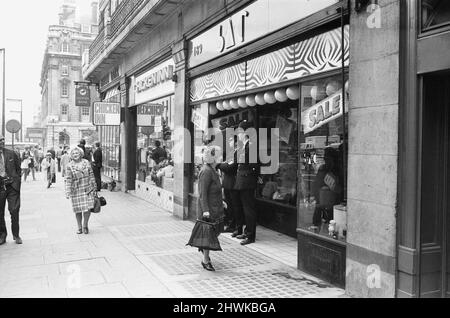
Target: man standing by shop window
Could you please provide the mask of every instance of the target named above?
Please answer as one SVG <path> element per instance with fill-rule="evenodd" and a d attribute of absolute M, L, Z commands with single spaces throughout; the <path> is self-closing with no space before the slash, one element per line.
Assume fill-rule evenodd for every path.
<path fill-rule="evenodd" d="M 238 155 L 238 166 L 235 186 L 235 190 L 238 190 L 242 205 L 245 217 L 245 225 L 246 225 L 244 234 L 236 236 L 239 239 L 245 239 L 240 243 L 243 245 L 254 243 L 256 238 L 256 204 L 255 191 L 257 187 L 258 178 L 260 173 L 260 168 L 257 159 L 256 162 L 251 162 L 253 158 L 249 153 L 253 153 L 257 154 L 257 145 L 251 143 L 248 133 L 250 133 L 249 129 L 252 128 L 248 121 L 244 121 L 239 124 L 238 131 L 239 146 Z"/>
<path fill-rule="evenodd" d="M 8 209 L 11 216 L 12 230 L 13 238 L 17 244 L 22 244 L 22 240 L 19 235 L 19 219 L 20 201 L 21 179 L 21 165 L 19 155 L 11 150 L 5 148 L 5 138 L 0 134 L 0 246 L 6 242 L 7 232 L 4 214 L 5 212 L 6 201 L 8 201 Z"/>
<path fill-rule="evenodd" d="M 155 148 L 153 149 L 151 158 L 154 160 L 157 165 L 164 160 L 167 159 L 167 152 L 162 148 L 161 147 L 161 142 L 158 140 L 156 140 L 155 143 Z"/>
<path fill-rule="evenodd" d="M 93 154 L 93 171 L 96 183 L 98 193 L 99 192 L 101 191 L 101 179 L 102 159 L 102 151 L 100 142 L 96 142 L 95 144 L 95 148 L 96 148 Z"/>

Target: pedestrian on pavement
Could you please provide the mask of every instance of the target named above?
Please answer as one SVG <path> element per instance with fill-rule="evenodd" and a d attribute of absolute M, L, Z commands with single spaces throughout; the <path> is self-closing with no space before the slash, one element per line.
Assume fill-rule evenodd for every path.
<path fill-rule="evenodd" d="M 234 134 L 228 141 L 229 145 L 228 150 L 232 150 L 232 152 L 226 154 L 227 157 L 225 162 L 218 165 L 218 169 L 222 170 L 223 176 L 222 184 L 224 191 L 224 196 L 227 207 L 225 214 L 225 232 L 232 232 L 232 238 L 243 234 L 244 218 L 244 214 L 242 209 L 242 205 L 239 194 L 239 191 L 234 189 L 236 181 L 237 167 L 238 169 L 237 151 Z"/>
<path fill-rule="evenodd" d="M 96 149 L 93 155 L 93 172 L 94 174 L 97 187 L 97 191 L 100 192 L 101 190 L 101 179 L 102 159 L 102 154 L 101 143 L 96 141 L 95 145 Z"/>
<path fill-rule="evenodd" d="M 78 226 L 78 230 L 77 234 L 89 233 L 88 224 L 90 216 L 90 211 L 94 206 L 94 198 L 96 194 L 96 185 L 91 163 L 84 159 L 83 158 L 84 154 L 82 148 L 76 147 L 70 151 L 70 156 L 71 160 L 66 169 L 66 178 L 65 191 L 67 199 L 71 199 L 73 211 L 75 213 Z"/>
<path fill-rule="evenodd" d="M 243 239 L 240 245 L 247 245 L 255 242 L 256 236 L 256 203 L 255 192 L 257 185 L 260 169 L 258 162 L 250 162 L 250 150 L 254 151 L 253 146 L 256 150 L 256 146 L 250 143 L 250 137 L 246 132 L 252 127 L 248 121 L 244 120 L 239 124 L 238 131 L 238 137 L 240 145 L 238 152 L 240 157 L 238 166 L 235 186 L 235 190 L 239 191 L 240 200 L 241 200 L 245 217 L 245 234 L 235 236 L 239 239 Z"/>
<path fill-rule="evenodd" d="M 211 223 L 216 223 L 216 233 L 218 237 L 223 230 L 224 225 L 223 221 L 224 217 L 224 209 L 222 195 L 222 187 L 219 175 L 216 169 L 222 158 L 220 147 L 212 146 L 206 149 L 204 153 L 204 164 L 201 171 L 200 170 L 198 187 L 199 193 L 199 212 L 198 219 L 206 219 Z M 203 259 L 202 263 L 203 268 L 209 271 L 215 271 L 209 255 L 211 251 L 207 250 L 201 250 L 203 253 Z"/>
<path fill-rule="evenodd" d="M 59 148 L 56 153 L 57 164 L 58 168 L 58 172 L 61 172 L 61 159 L 63 150 L 62 146 L 59 146 Z"/>
<path fill-rule="evenodd" d="M 52 156 L 52 159 L 55 160 L 56 160 L 56 153 L 53 147 L 51 148 L 49 148 L 51 149 L 47 151 L 50 152 Z"/>
<path fill-rule="evenodd" d="M 47 188 L 50 188 L 51 184 L 56 182 L 56 165 L 55 161 L 52 157 L 52 153 L 51 152 L 47 152 L 46 157 L 43 161 L 42 164 L 42 168 L 47 175 Z"/>
<path fill-rule="evenodd" d="M 29 167 L 31 154 L 28 147 L 26 147 L 21 156 L 21 163 L 22 175 L 24 179 L 23 181 L 26 182 L 26 180 L 28 176 L 30 171 Z"/>
<path fill-rule="evenodd" d="M 87 160 L 91 163 L 93 162 L 93 154 L 92 147 L 90 145 L 86 145 L 85 148 L 85 154 L 83 158 Z"/>
<path fill-rule="evenodd" d="M 86 148 L 85 147 L 86 143 L 85 139 L 81 139 L 77 147 L 78 147 L 83 150 L 83 157 L 84 157 L 86 152 Z"/>
<path fill-rule="evenodd" d="M 66 147 L 63 152 L 63 154 L 61 158 L 61 163 L 62 175 L 63 179 L 66 175 L 66 171 L 67 165 L 68 165 L 70 160 L 69 149 Z"/>
<path fill-rule="evenodd" d="M 4 215 L 6 203 L 8 200 L 8 207 L 11 217 L 11 226 L 13 238 L 17 244 L 22 244 L 22 240 L 19 235 L 19 221 L 20 201 L 21 179 L 21 164 L 19 155 L 13 151 L 5 148 L 5 140 L 4 136 L 0 135 L 0 246 L 6 242 L 7 232 Z"/>
<path fill-rule="evenodd" d="M 32 175 L 33 179 L 33 181 L 36 181 L 35 175 L 36 165 L 36 161 L 33 152 L 32 153 L 31 151 L 29 161 L 30 159 L 29 165 L 29 169 Z"/>

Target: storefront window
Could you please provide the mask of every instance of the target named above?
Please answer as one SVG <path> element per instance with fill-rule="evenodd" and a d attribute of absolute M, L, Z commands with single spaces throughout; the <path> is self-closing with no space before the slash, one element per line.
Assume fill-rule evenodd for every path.
<path fill-rule="evenodd" d="M 259 136 L 259 139 L 263 138 L 267 138 L 267 149 L 262 150 L 268 154 L 272 154 L 275 149 L 271 149 L 272 142 L 270 133 L 272 129 L 278 129 L 278 140 L 279 162 L 277 172 L 273 174 L 268 174 L 262 175 L 262 183 L 258 185 L 257 197 L 261 199 L 288 205 L 295 207 L 297 199 L 298 142 L 298 100 L 289 100 L 283 103 L 279 102 L 273 105 L 263 105 L 258 111 L 258 128 L 267 128 L 267 136 Z"/>
<path fill-rule="evenodd" d="M 104 175 L 113 179 L 113 180 L 120 181 L 120 126 L 98 126 L 97 131 L 99 136 L 103 151 L 103 171 Z M 120 91 L 116 89 L 104 99 L 104 102 L 120 103 Z"/>
<path fill-rule="evenodd" d="M 192 134 L 193 138 L 193 171 L 192 175 L 193 181 L 193 188 L 191 189 L 191 193 L 198 197 L 198 181 L 199 173 L 202 167 L 203 163 L 203 153 L 206 146 L 206 130 L 208 127 L 208 103 L 204 103 L 204 104 L 193 106 L 192 111 L 192 116 L 193 130 Z"/>
<path fill-rule="evenodd" d="M 304 83 L 301 86 L 300 104 L 301 108 L 301 119 L 299 145 L 300 162 L 299 199 L 299 215 L 298 222 L 300 228 L 337 239 L 345 240 L 346 232 L 346 210 L 345 206 L 346 196 L 345 182 L 346 172 L 345 162 L 347 145 L 347 124 L 344 128 L 342 89 L 342 81 L 340 76 Z M 347 112 L 345 112 L 345 124 L 347 121 Z"/>
<path fill-rule="evenodd" d="M 426 30 L 450 24 L 450 1 L 438 0 L 422 0 L 421 2 L 422 12 L 421 10 L 422 18 L 421 16 L 422 24 L 422 29 L 426 31 Z"/>
<path fill-rule="evenodd" d="M 174 127 L 174 111 L 173 113 L 174 95 L 137 106 L 137 180 L 173 192 L 174 172 L 174 164 L 172 158 L 172 151 L 173 147 L 172 134 Z"/>

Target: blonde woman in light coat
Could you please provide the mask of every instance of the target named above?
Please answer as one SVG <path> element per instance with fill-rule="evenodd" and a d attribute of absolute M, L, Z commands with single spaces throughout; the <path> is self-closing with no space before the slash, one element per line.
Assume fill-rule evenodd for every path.
<path fill-rule="evenodd" d="M 83 160 L 84 152 L 80 147 L 75 147 L 70 152 L 70 161 L 66 168 L 65 175 L 66 173 L 65 188 L 66 198 L 71 200 L 73 211 L 75 213 L 78 226 L 78 230 L 77 234 L 89 234 L 88 224 L 91 213 L 90 211 L 94 206 L 94 198 L 96 194 L 96 183 L 91 164 L 88 160 L 84 159 Z"/>

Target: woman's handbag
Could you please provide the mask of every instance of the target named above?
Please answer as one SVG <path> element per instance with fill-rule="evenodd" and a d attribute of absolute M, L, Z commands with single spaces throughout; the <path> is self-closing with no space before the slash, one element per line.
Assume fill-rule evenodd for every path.
<path fill-rule="evenodd" d="M 100 213 L 101 209 L 102 206 L 106 206 L 107 203 L 105 198 L 103 197 L 99 197 L 97 193 L 94 196 L 94 207 L 89 211 L 92 213 Z"/>
<path fill-rule="evenodd" d="M 199 248 L 201 250 L 223 251 L 222 250 L 217 234 L 217 224 L 209 222 L 202 220 L 197 220 L 192 231 L 192 233 L 188 243 L 186 245 Z"/>

